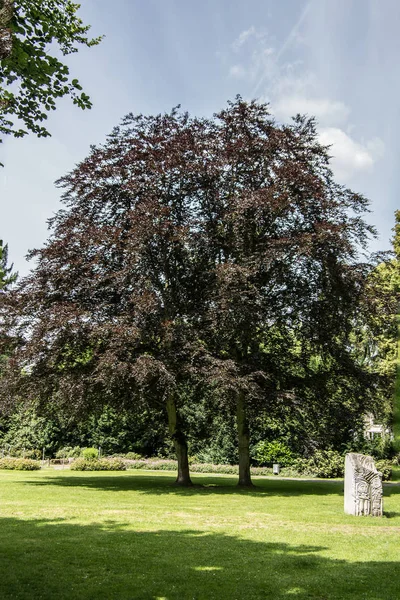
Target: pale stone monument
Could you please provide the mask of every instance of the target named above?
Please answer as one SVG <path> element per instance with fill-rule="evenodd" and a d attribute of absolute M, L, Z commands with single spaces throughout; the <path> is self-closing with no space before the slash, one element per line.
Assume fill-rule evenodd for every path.
<path fill-rule="evenodd" d="M 383 516 L 382 488 L 382 474 L 376 470 L 373 457 L 355 453 L 348 453 L 345 459 L 344 512 L 356 516 L 368 515 L 375 516 Z"/>

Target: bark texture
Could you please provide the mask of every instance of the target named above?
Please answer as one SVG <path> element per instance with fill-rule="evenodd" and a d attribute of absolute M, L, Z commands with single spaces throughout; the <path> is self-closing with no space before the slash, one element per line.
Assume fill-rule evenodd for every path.
<path fill-rule="evenodd" d="M 176 407 L 175 397 L 172 395 L 167 398 L 167 411 L 168 415 L 169 431 L 173 441 L 178 463 L 178 470 L 177 477 L 175 484 L 184 486 L 188 486 L 192 485 L 189 468 L 188 455 L 188 447 L 184 433 L 180 430 Z"/>
<path fill-rule="evenodd" d="M 239 458 L 239 477 L 238 486 L 252 486 L 250 470 L 249 436 L 249 428 L 246 413 L 245 396 L 241 391 L 237 398 L 237 426 L 238 436 Z"/>

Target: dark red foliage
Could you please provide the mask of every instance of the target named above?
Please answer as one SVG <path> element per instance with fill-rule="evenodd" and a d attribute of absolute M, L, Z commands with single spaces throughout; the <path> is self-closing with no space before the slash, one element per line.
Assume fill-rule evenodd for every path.
<path fill-rule="evenodd" d="M 169 114 L 152 117 L 127 115 L 102 146 L 93 148 L 87 159 L 59 181 L 65 206 L 50 222 L 51 236 L 43 249 L 31 252 L 38 265 L 7 298 L 2 312 L 7 326 L 20 341 L 9 365 L 15 392 L 53 402 L 63 402 L 78 411 L 100 402 L 134 404 L 147 390 L 154 399 L 162 399 L 183 381 L 203 379 L 257 396 L 270 386 L 282 356 L 265 350 L 271 331 L 293 337 L 306 348 L 345 357 L 347 338 L 366 270 L 357 254 L 373 231 L 361 218 L 369 205 L 363 197 L 334 183 L 329 166 L 329 150 L 319 144 L 313 119 L 297 118 L 290 126 L 278 126 L 270 116 L 266 105 L 236 99 L 211 120 L 192 118 L 176 109 Z"/>

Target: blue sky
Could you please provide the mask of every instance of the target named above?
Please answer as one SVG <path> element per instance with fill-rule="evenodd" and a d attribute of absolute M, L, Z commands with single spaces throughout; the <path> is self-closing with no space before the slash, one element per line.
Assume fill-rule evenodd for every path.
<path fill-rule="evenodd" d="M 15 140 L 8 137 L 0 148 L 5 167 L 0 173 L 1 222 L 0 235 L 9 245 L 9 257 L 22 275 L 31 268 L 24 258 L 29 248 L 42 246 L 48 235 L 46 220 L 60 207 L 59 194 L 53 183 L 88 154 L 90 144 L 101 143 L 126 112 L 156 113 L 168 111 L 178 103 L 192 114 L 210 115 L 224 107 L 227 101 L 239 93 L 246 99 L 257 98 L 271 103 L 271 110 L 280 121 L 286 121 L 298 111 L 317 116 L 321 141 L 332 145 L 333 169 L 338 180 L 370 198 L 373 212 L 367 219 L 379 229 L 379 240 L 372 243 L 371 250 L 389 249 L 395 209 L 399 208 L 400 104 L 398 100 L 400 91 L 400 2 L 396 0 L 264 0 L 202 0 L 82 0 L 81 18 L 92 25 L 91 34 L 107 36 L 100 45 L 68 57 L 71 73 L 78 78 L 95 104 L 91 111 L 81 111 L 64 98 L 47 122 L 52 138 L 37 139 L 33 136 Z"/>

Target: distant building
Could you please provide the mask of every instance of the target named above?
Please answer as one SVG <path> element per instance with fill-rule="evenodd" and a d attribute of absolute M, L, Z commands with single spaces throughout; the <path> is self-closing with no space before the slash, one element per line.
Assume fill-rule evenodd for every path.
<path fill-rule="evenodd" d="M 364 437 L 369 440 L 376 438 L 377 436 L 381 437 L 390 436 L 392 439 L 392 433 L 390 429 L 381 424 L 375 423 L 374 416 L 371 414 L 369 414 L 364 417 Z"/>

